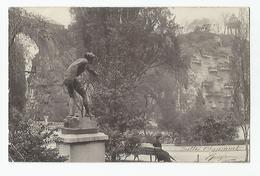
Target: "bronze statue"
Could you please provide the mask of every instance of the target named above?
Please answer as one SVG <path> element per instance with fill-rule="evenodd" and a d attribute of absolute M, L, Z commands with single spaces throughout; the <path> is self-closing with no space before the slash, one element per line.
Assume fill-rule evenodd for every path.
<path fill-rule="evenodd" d="M 93 76 L 97 78 L 99 76 L 98 75 L 91 67 L 96 57 L 93 53 L 89 52 L 85 54 L 83 58 L 80 58 L 74 61 L 68 68 L 66 72 L 66 76 L 64 81 L 64 85 L 65 85 L 68 91 L 70 97 L 69 104 L 69 116 L 74 116 L 74 112 L 75 94 L 76 92 L 82 97 L 83 101 L 83 105 L 85 109 L 85 115 L 91 118 L 93 116 L 90 111 L 89 104 L 86 92 L 83 86 L 78 80 L 77 77 L 83 73 L 85 71 L 86 71 Z"/>

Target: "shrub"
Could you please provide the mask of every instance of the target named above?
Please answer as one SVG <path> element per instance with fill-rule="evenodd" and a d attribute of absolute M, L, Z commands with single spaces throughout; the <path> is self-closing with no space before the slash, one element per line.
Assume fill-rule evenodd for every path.
<path fill-rule="evenodd" d="M 236 125 L 232 119 L 230 118 L 233 118 L 228 116 L 226 117 L 221 119 L 213 116 L 208 117 L 197 120 L 193 126 L 192 125 L 191 130 L 192 142 L 197 142 L 199 141 L 203 143 L 220 142 L 232 141 L 237 135 L 237 130 Z"/>
<path fill-rule="evenodd" d="M 18 111 L 14 108 L 10 108 L 9 111 L 9 149 L 8 147 L 9 153 L 9 161 L 13 161 L 40 162 L 59 162 L 67 160 L 65 157 L 59 155 L 58 150 L 54 144 L 61 141 L 60 140 L 55 130 L 50 129 L 44 125 L 39 123 L 38 124 L 31 120 L 23 120 L 23 114 Z"/>

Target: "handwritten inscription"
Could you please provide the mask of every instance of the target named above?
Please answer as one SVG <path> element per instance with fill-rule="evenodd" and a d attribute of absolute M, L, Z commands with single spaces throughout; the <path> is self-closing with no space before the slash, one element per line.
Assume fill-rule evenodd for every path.
<path fill-rule="evenodd" d="M 245 150 L 245 146 L 243 145 L 222 145 L 220 146 L 185 146 L 181 149 L 183 149 L 183 152 L 194 152 L 197 156 L 200 159 L 198 160 L 197 158 L 197 162 L 237 162 L 241 161 L 243 154 Z"/>
<path fill-rule="evenodd" d="M 206 158 L 205 156 L 205 161 L 212 162 L 210 161 L 217 162 L 226 162 L 239 161 L 239 158 L 237 156 L 227 155 L 222 155 L 218 153 L 213 153 L 209 154 Z"/>
<path fill-rule="evenodd" d="M 234 145 L 230 146 L 186 146 L 182 149 L 184 149 L 184 151 L 191 152 L 214 152 L 231 151 L 242 151 L 244 150 L 244 146 L 240 145 Z"/>

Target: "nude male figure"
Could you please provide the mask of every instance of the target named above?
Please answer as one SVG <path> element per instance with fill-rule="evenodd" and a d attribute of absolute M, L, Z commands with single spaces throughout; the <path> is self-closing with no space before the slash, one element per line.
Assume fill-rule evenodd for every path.
<path fill-rule="evenodd" d="M 83 100 L 83 104 L 85 109 L 85 115 L 90 117 L 91 119 L 92 115 L 90 112 L 89 105 L 86 92 L 85 90 L 78 80 L 77 77 L 83 73 L 85 71 L 86 71 L 90 74 L 96 77 L 98 77 L 98 75 L 95 71 L 91 69 L 91 64 L 92 66 L 94 59 L 97 57 L 92 53 L 89 52 L 85 54 L 83 58 L 80 58 L 74 61 L 68 68 L 66 72 L 66 76 L 64 81 L 64 85 L 66 86 L 70 97 L 69 104 L 69 115 L 72 116 L 74 115 L 74 109 L 75 95 L 75 91 L 81 96 Z"/>

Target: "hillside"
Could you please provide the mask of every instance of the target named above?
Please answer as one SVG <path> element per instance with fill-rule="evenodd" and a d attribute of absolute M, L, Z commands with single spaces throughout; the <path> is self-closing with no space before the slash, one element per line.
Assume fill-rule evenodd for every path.
<path fill-rule="evenodd" d="M 231 92 L 232 88 L 230 80 L 230 75 L 231 71 L 230 66 L 230 58 L 233 57 L 231 49 L 232 45 L 232 37 L 229 35 L 218 35 L 213 33 L 201 32 L 193 32 L 187 34 L 181 35 L 179 38 L 181 50 L 182 55 L 189 59 L 190 64 L 189 75 L 190 79 L 188 89 L 183 93 L 189 93 L 190 96 L 188 102 L 189 106 L 191 106 L 196 102 L 194 102 L 199 89 L 200 91 L 201 89 L 205 104 L 208 110 L 212 110 L 216 109 L 220 110 L 231 107 Z"/>

